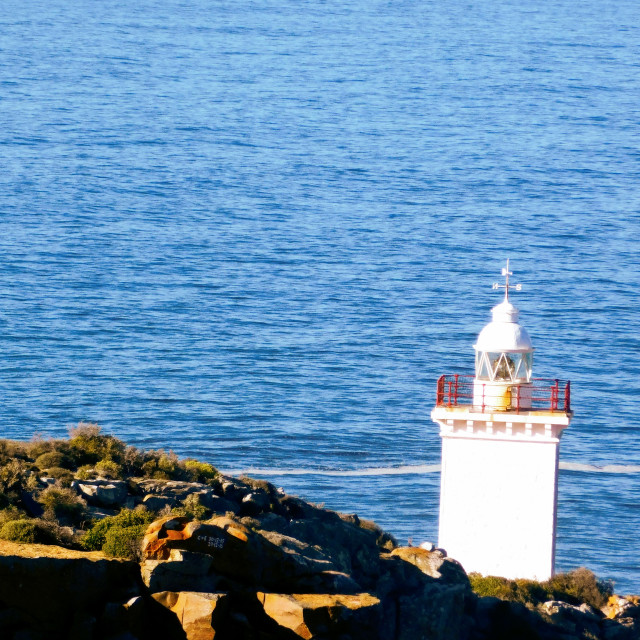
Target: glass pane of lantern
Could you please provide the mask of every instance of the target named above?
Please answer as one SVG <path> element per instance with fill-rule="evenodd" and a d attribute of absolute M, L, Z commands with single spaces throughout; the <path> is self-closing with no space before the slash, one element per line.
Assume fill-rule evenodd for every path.
<path fill-rule="evenodd" d="M 490 372 L 488 364 L 487 354 L 483 352 L 479 352 L 477 355 L 476 374 L 476 378 L 480 380 L 490 380 Z"/>
<path fill-rule="evenodd" d="M 514 370 L 515 370 L 513 358 L 513 354 L 502 353 L 497 362 L 494 371 L 494 380 L 509 381 L 513 380 Z"/>
<path fill-rule="evenodd" d="M 502 354 L 501 352 L 487 352 L 487 355 L 492 371 L 495 371 L 495 369 Z"/>
<path fill-rule="evenodd" d="M 526 354 L 513 354 L 513 356 L 515 367 L 515 379 L 520 380 L 528 380 L 528 372 L 526 364 Z"/>

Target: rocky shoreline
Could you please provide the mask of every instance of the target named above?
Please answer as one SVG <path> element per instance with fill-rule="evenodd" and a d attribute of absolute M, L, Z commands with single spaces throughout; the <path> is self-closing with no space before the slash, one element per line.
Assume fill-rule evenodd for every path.
<path fill-rule="evenodd" d="M 355 515 L 339 514 L 292 496 L 265 481 L 225 476 L 195 462 L 174 464 L 173 476 L 196 470 L 206 481 L 177 480 L 158 465 L 162 455 L 140 458 L 138 468 L 151 469 L 156 477 L 120 475 L 120 479 L 71 468 L 67 475 L 57 472 L 58 479 L 31 466 L 27 455 L 20 458 L 24 473 L 20 485 L 9 485 L 3 467 L 2 490 L 13 502 L 3 509 L 13 518 L 0 528 L 0 636 L 7 640 L 208 640 L 515 640 L 628 640 L 640 638 L 640 599 L 603 594 L 597 607 L 587 593 L 554 591 L 542 585 L 495 580 L 503 598 L 478 592 L 478 577 L 468 577 L 461 565 L 438 548 L 398 547 L 395 540 L 376 525 Z M 73 525 L 45 523 L 61 509 L 40 513 L 51 487 L 66 491 L 67 507 L 80 503 L 84 520 Z M 66 531 L 65 545 L 14 542 L 6 538 L 54 525 Z M 576 576 L 593 590 L 599 586 L 590 571 Z M 523 600 L 522 593 L 535 594 L 535 599 Z"/>

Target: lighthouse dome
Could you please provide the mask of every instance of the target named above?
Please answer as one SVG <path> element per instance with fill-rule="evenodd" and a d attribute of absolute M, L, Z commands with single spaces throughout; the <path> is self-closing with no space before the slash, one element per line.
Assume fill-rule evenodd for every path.
<path fill-rule="evenodd" d="M 529 352 L 534 350 L 528 332 L 518 323 L 519 313 L 518 309 L 507 300 L 492 308 L 492 321 L 483 328 L 478 337 L 475 347 L 476 351 L 489 352 Z"/>

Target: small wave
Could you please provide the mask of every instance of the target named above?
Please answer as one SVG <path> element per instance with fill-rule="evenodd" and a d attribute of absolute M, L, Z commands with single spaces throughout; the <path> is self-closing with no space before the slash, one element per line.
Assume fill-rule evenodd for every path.
<path fill-rule="evenodd" d="M 366 468 L 362 469 L 340 470 L 323 470 L 303 468 L 281 469 L 269 469 L 251 468 L 238 471 L 234 471 L 228 472 L 233 475 L 245 474 L 251 476 L 339 476 L 350 477 L 373 476 L 396 475 L 407 475 L 439 472 L 441 467 L 438 463 L 431 465 L 409 465 L 394 467 Z"/>
<path fill-rule="evenodd" d="M 406 465 L 395 467 L 386 467 L 340 470 L 329 470 L 302 468 L 279 469 L 275 468 L 266 469 L 258 468 L 252 468 L 228 471 L 227 473 L 235 476 L 244 474 L 257 477 L 286 476 L 320 476 L 343 477 L 357 477 L 395 475 L 412 475 L 434 473 L 440 472 L 441 464 L 431 464 L 429 465 Z M 640 465 L 608 465 L 598 466 L 584 463 L 570 462 L 560 462 L 560 469 L 569 471 L 620 474 L 640 473 Z"/>
<path fill-rule="evenodd" d="M 640 473 L 640 465 L 608 465 L 598 466 L 589 464 L 573 462 L 560 462 L 560 469 L 565 470 L 584 472 L 593 472 L 619 474 Z"/>

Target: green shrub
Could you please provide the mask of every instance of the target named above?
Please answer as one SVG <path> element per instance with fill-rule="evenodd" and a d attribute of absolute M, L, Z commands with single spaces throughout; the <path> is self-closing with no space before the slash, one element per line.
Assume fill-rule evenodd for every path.
<path fill-rule="evenodd" d="M 478 573 L 473 572 L 468 574 L 472 589 L 479 597 L 496 597 L 507 600 L 513 600 L 516 588 L 514 581 L 495 576 L 484 576 Z"/>
<path fill-rule="evenodd" d="M 101 476 L 108 479 L 122 479 L 123 475 L 123 471 L 121 466 L 113 461 L 108 459 L 104 459 L 99 461 L 95 466 L 95 471 Z"/>
<path fill-rule="evenodd" d="M 50 452 L 53 450 L 53 444 L 51 440 L 45 439 L 36 433 L 31 442 L 26 445 L 26 451 L 29 457 L 34 460 L 38 458 L 42 454 Z"/>
<path fill-rule="evenodd" d="M 96 522 L 87 532 L 81 542 L 82 546 L 88 550 L 101 550 L 106 541 L 106 534 L 111 528 L 116 527 L 123 529 L 138 526 L 146 528 L 154 518 L 154 514 L 144 510 L 136 510 L 124 509 L 115 516 L 109 516 Z"/>
<path fill-rule="evenodd" d="M 608 581 L 599 580 L 591 570 L 582 567 L 567 573 L 558 574 L 549 580 L 547 584 L 548 589 L 555 599 L 577 604 L 584 602 L 595 608 L 602 608 L 613 593 L 613 585 Z"/>
<path fill-rule="evenodd" d="M 184 470 L 185 477 L 188 481 L 195 482 L 206 483 L 211 480 L 214 480 L 220 473 L 210 464 L 204 462 L 200 462 L 194 459 L 187 459 L 181 462 L 181 465 Z"/>
<path fill-rule="evenodd" d="M 207 518 L 211 511 L 201 504 L 200 497 L 196 494 L 189 494 L 183 502 L 182 500 L 182 506 L 172 509 L 171 513 L 175 515 L 185 516 L 193 520 L 203 520 Z"/>
<path fill-rule="evenodd" d="M 127 446 L 125 450 L 124 457 L 122 462 L 124 469 L 125 475 L 130 476 L 139 476 L 143 474 L 142 469 L 145 459 L 144 453 L 132 446 Z"/>
<path fill-rule="evenodd" d="M 525 605 L 535 606 L 550 599 L 550 595 L 545 582 L 541 583 L 536 581 L 522 579 L 512 580 L 500 577 L 492 576 L 482 576 L 476 573 L 470 573 L 469 577 L 473 591 L 480 596 L 491 596 L 521 603 Z"/>
<path fill-rule="evenodd" d="M 142 475 L 146 478 L 153 478 L 158 469 L 157 464 L 157 460 L 154 458 L 143 463 L 141 471 L 142 471 Z M 167 477 L 162 479 L 168 479 Z"/>
<path fill-rule="evenodd" d="M 54 486 L 46 489 L 39 495 L 38 500 L 44 508 L 45 512 L 45 517 L 57 520 L 60 524 L 71 525 L 77 525 L 83 520 L 85 513 L 85 503 L 77 495 L 73 490 L 66 488 L 59 488 Z"/>
<path fill-rule="evenodd" d="M 147 459 L 142 466 L 142 472 L 144 476 L 149 478 L 166 480 L 175 479 L 181 479 L 182 471 L 179 462 L 178 457 L 172 452 L 167 453 L 162 450 L 157 451 L 149 451 L 145 456 Z"/>
<path fill-rule="evenodd" d="M 125 444 L 114 436 L 102 435 L 100 427 L 96 424 L 80 422 L 76 428 L 70 431 L 70 440 L 69 444 L 78 465 L 93 464 L 106 459 L 119 463 L 124 459 Z"/>
<path fill-rule="evenodd" d="M 75 472 L 75 477 L 80 480 L 88 480 L 96 478 L 98 474 L 97 473 L 93 465 L 83 465 L 77 469 L 76 474 Z"/>
<path fill-rule="evenodd" d="M 47 470 L 53 468 L 63 468 L 68 470 L 73 468 L 73 461 L 66 455 L 58 451 L 49 451 L 51 452 L 44 453 L 37 457 L 34 464 L 41 470 Z"/>
<path fill-rule="evenodd" d="M 24 461 L 17 459 L 11 459 L 0 467 L 0 492 L 6 495 L 9 500 L 13 500 L 17 498 L 24 487 L 26 481 L 30 473 L 30 464 Z"/>
<path fill-rule="evenodd" d="M 15 506 L 8 506 L 0 511 L 0 528 L 6 523 L 12 521 L 18 520 L 27 519 L 27 514 L 22 510 Z"/>
<path fill-rule="evenodd" d="M 35 543 L 48 544 L 54 542 L 48 530 L 40 525 L 37 520 L 19 519 L 6 522 L 0 530 L 0 538 L 16 542 L 27 543 Z"/>
<path fill-rule="evenodd" d="M 29 460 L 26 443 L 8 440 L 0 440 L 0 465 L 6 464 L 9 460 L 14 459 Z"/>
<path fill-rule="evenodd" d="M 109 528 L 105 535 L 105 541 L 102 547 L 104 553 L 109 556 L 126 558 L 133 560 L 139 560 L 141 556 L 141 542 L 147 528 L 147 524 L 140 524 L 125 527 L 116 525 Z"/>
<path fill-rule="evenodd" d="M 25 443 L 23 448 L 26 457 L 32 460 L 36 460 L 42 455 L 48 453 L 58 453 L 67 457 L 73 465 L 73 457 L 70 444 L 68 440 L 50 439 L 45 439 L 40 436 L 36 435 L 30 443 Z"/>
<path fill-rule="evenodd" d="M 577 605 L 584 603 L 596 608 L 600 608 L 605 605 L 609 597 L 613 592 L 613 587 L 609 582 L 598 580 L 592 572 L 584 567 L 570 572 L 556 575 L 548 581 L 542 582 L 520 579 L 514 580 L 493 576 L 483 576 L 477 573 L 470 573 L 469 577 L 473 591 L 481 597 L 490 596 L 534 606 L 549 600 L 558 600 Z"/>
<path fill-rule="evenodd" d="M 157 461 L 157 466 L 159 471 L 168 474 L 169 477 L 174 477 L 178 468 L 179 468 L 178 459 L 176 455 L 171 452 L 168 454 L 162 454 Z"/>
<path fill-rule="evenodd" d="M 32 472 L 28 474 L 25 481 L 23 486 L 26 491 L 32 494 L 40 490 L 41 486 L 40 482 L 38 478 L 37 474 Z"/>

